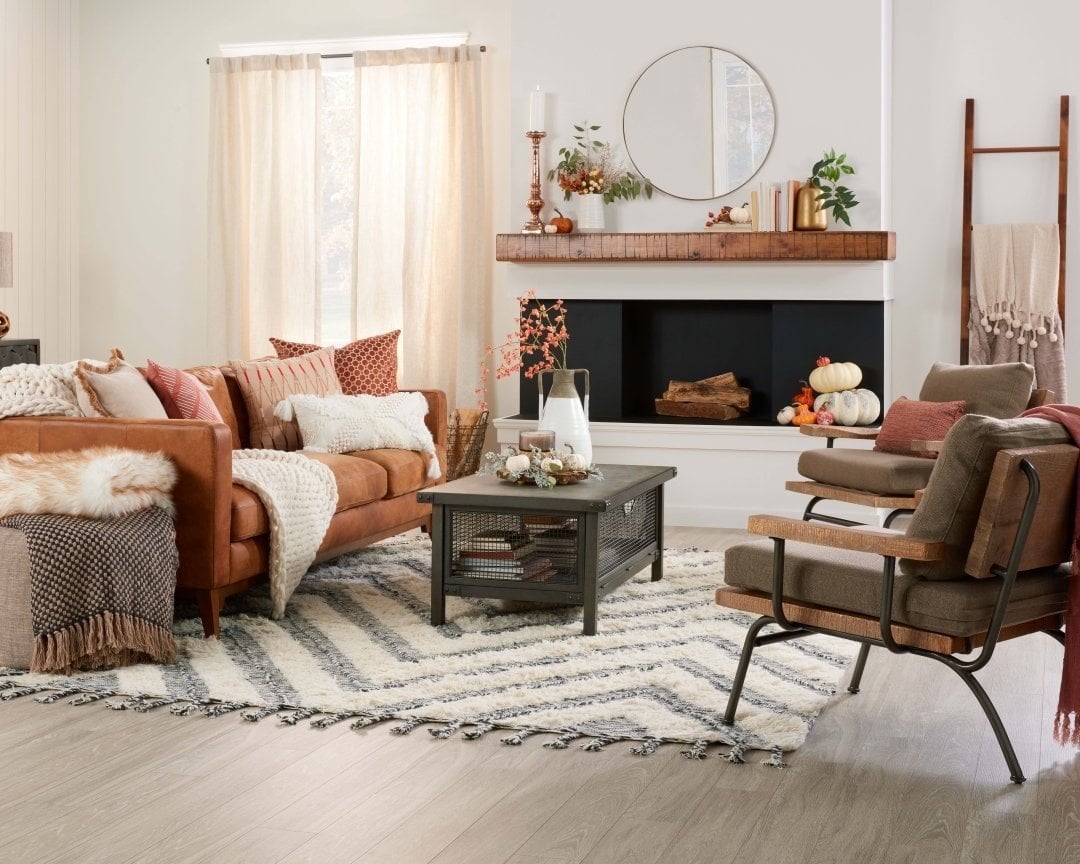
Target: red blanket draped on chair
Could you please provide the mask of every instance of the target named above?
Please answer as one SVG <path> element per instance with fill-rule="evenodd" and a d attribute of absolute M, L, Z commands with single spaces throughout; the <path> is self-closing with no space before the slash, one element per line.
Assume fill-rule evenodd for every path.
<path fill-rule="evenodd" d="M 1069 608 L 1066 617 L 1066 639 L 1062 678 L 1055 724 L 1055 739 L 1060 743 L 1069 743 L 1080 747 L 1080 479 L 1078 479 L 1077 509 L 1076 526 L 1074 532 L 1072 558 L 1072 577 L 1070 581 Z M 1068 432 L 1076 445 L 1080 447 L 1080 407 L 1068 405 L 1049 405 L 1027 410 L 1020 416 L 1038 418 L 1060 423 Z"/>

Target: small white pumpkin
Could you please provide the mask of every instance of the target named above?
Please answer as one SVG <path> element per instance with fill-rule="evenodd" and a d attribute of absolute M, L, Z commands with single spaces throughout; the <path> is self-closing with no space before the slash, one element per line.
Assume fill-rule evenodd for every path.
<path fill-rule="evenodd" d="M 577 471 L 582 471 L 586 470 L 588 466 L 583 455 L 571 453 L 563 459 L 563 463 L 568 470 Z"/>
<path fill-rule="evenodd" d="M 880 401 L 876 395 L 871 391 L 865 388 L 859 388 L 855 392 L 860 407 L 859 416 L 856 425 L 864 426 L 873 424 L 877 420 L 880 415 Z"/>
<path fill-rule="evenodd" d="M 749 205 L 745 204 L 743 206 L 731 208 L 728 215 L 729 218 L 732 223 L 745 223 L 751 221 L 751 215 Z"/>
<path fill-rule="evenodd" d="M 564 468 L 562 461 L 552 458 L 545 458 L 541 460 L 540 466 L 543 471 L 547 473 L 552 473 L 561 472 Z"/>
<path fill-rule="evenodd" d="M 833 363 L 827 360 L 823 363 L 819 359 L 819 365 L 809 375 L 809 383 L 812 388 L 819 393 L 837 392 L 857 388 L 862 379 L 862 370 L 854 363 L 849 362 Z"/>
<path fill-rule="evenodd" d="M 518 454 L 507 458 L 505 462 L 505 468 L 508 472 L 516 474 L 526 471 L 530 468 L 531 460 L 529 456 L 524 454 Z"/>
<path fill-rule="evenodd" d="M 795 409 L 789 405 L 781 409 L 778 413 L 776 418 L 778 423 L 782 425 L 790 425 L 795 416 Z"/>

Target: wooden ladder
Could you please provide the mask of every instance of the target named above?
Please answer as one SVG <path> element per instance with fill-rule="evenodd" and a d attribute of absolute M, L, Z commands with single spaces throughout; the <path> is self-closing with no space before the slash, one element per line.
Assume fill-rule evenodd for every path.
<path fill-rule="evenodd" d="M 1060 102 L 1059 144 L 1055 145 L 1037 146 L 1007 146 L 975 147 L 974 137 L 975 100 L 969 97 L 965 102 L 964 182 L 963 203 L 960 340 L 961 348 L 961 364 L 969 364 L 969 327 L 971 296 L 971 265 L 973 170 L 974 156 L 978 154 L 1058 153 L 1058 200 L 1057 219 L 1059 230 L 1060 259 L 1059 263 L 1058 310 L 1064 327 L 1065 310 L 1066 242 L 1069 106 L 1069 95 L 1061 95 Z"/>

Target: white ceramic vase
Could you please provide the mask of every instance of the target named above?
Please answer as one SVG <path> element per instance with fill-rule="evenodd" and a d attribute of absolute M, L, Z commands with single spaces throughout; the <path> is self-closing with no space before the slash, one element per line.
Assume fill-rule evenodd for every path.
<path fill-rule="evenodd" d="M 588 370 L 542 370 L 538 375 L 539 389 L 539 428 L 555 431 L 557 449 L 569 446 L 573 452 L 582 456 L 588 464 L 592 464 L 592 448 L 588 422 L 589 380 Z M 585 375 L 585 391 L 584 400 L 580 399 L 575 383 L 575 375 L 580 372 Z M 543 388 L 543 375 L 550 371 L 553 376 L 552 386 L 545 400 Z"/>
<path fill-rule="evenodd" d="M 605 228 L 605 209 L 604 198 L 602 194 L 577 194 L 577 223 L 576 228 L 579 232 L 588 233 L 603 232 Z"/>

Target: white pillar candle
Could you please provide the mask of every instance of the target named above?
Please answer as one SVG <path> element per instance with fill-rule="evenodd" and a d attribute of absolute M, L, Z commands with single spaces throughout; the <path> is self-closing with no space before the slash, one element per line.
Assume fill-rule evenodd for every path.
<path fill-rule="evenodd" d="M 534 91 L 530 92 L 529 113 L 529 122 L 527 131 L 531 131 L 536 132 L 545 131 L 545 99 L 546 95 L 537 84 Z"/>

